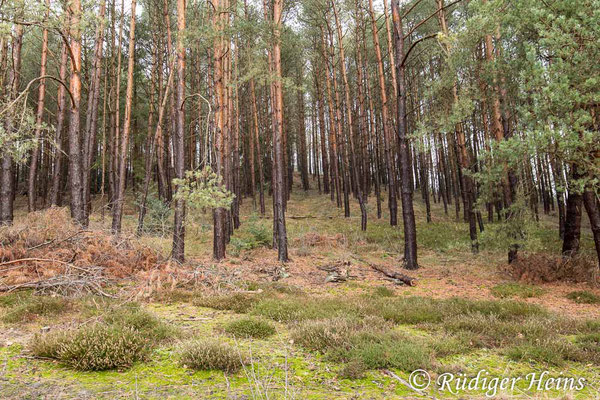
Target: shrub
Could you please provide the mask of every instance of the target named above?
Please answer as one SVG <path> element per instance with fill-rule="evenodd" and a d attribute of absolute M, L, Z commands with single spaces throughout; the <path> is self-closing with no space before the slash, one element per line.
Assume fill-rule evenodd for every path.
<path fill-rule="evenodd" d="M 261 319 L 250 317 L 245 317 L 228 323 L 224 328 L 225 332 L 239 337 L 265 338 L 275 334 L 276 330 L 274 326 L 270 323 Z"/>
<path fill-rule="evenodd" d="M 213 341 L 194 341 L 184 345 L 180 354 L 180 363 L 185 366 L 193 369 L 202 370 L 220 370 L 226 372 L 232 373 L 237 371 L 245 364 L 244 357 L 236 352 L 231 346 Z"/>
<path fill-rule="evenodd" d="M 519 283 L 505 283 L 494 286 L 491 290 L 492 295 L 499 298 L 505 298 L 514 297 L 527 298 L 538 297 L 544 293 L 544 289 L 537 287 L 523 284 Z"/>
<path fill-rule="evenodd" d="M 143 233 L 150 235 L 165 236 L 172 228 L 172 212 L 171 207 L 157 196 L 155 192 L 150 192 L 147 197 L 145 205 L 146 209 L 146 212 L 144 220 Z M 142 199 L 141 197 L 136 200 L 136 205 L 140 208 Z"/>
<path fill-rule="evenodd" d="M 119 325 L 108 325 L 99 323 L 80 328 L 73 332 L 63 331 L 35 336 L 30 347 L 35 356 L 55 358 L 62 363 L 74 369 L 88 371 L 96 371 L 130 367 L 134 362 L 144 359 L 148 354 L 150 347 L 149 340 L 140 332 L 132 328 Z"/>
<path fill-rule="evenodd" d="M 582 357 L 580 352 L 571 344 L 565 341 L 551 339 L 540 341 L 536 343 L 527 343 L 510 348 L 505 352 L 508 358 L 514 361 L 538 362 L 550 365 L 559 366 L 563 364 L 565 360 L 569 360 L 580 361 Z"/>
<path fill-rule="evenodd" d="M 412 371 L 416 369 L 426 369 L 431 366 L 432 354 L 430 350 L 422 344 L 412 341 L 407 338 L 392 333 L 376 334 L 365 332 L 352 337 L 350 349 L 338 349 L 332 353 L 332 359 L 350 362 L 361 362 L 367 369 L 396 368 L 405 371 Z"/>
<path fill-rule="evenodd" d="M 15 301 L 12 305 L 2 317 L 2 321 L 12 323 L 31 321 L 40 316 L 53 316 L 58 315 L 66 311 L 70 308 L 71 304 L 68 299 L 61 297 L 35 296 L 29 296 L 21 300 Z"/>
<path fill-rule="evenodd" d="M 568 293 L 566 297 L 571 300 L 579 304 L 600 304 L 600 296 L 594 294 L 588 291 L 574 291 L 569 293 Z"/>
<path fill-rule="evenodd" d="M 368 317 L 364 319 L 353 318 L 337 317 L 337 318 L 318 320 L 308 320 L 300 323 L 295 326 L 291 333 L 292 339 L 297 343 L 311 350 L 319 351 L 323 353 L 338 348 L 348 348 L 351 344 L 352 337 L 362 332 L 378 333 L 383 332 L 388 325 L 381 317 Z"/>
<path fill-rule="evenodd" d="M 360 379 L 364 377 L 367 369 L 362 361 L 358 360 L 353 360 L 343 365 L 339 372 L 339 377 L 347 379 Z"/>

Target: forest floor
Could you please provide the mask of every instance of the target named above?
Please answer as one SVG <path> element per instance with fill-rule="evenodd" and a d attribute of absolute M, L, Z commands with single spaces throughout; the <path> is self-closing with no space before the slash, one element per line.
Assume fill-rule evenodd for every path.
<path fill-rule="evenodd" d="M 67 210 L 42 212 L 31 218 L 20 208 L 11 235 L 27 236 L 27 226 L 37 226 L 37 240 L 22 248 L 35 251 L 35 258 L 63 259 L 53 266 L 94 258 L 86 255 L 92 242 L 96 252 L 110 261 L 111 276 L 103 284 L 102 293 L 64 297 L 48 292 L 43 296 L 20 290 L 0 296 L 0 398 L 82 398 L 195 398 L 261 399 L 290 398 L 323 399 L 481 398 L 491 394 L 498 398 L 600 398 L 600 304 L 600 289 L 589 282 L 525 283 L 514 281 L 507 271 L 503 241 L 498 239 L 499 224 L 486 224 L 479 254 L 472 255 L 466 223 L 455 221 L 453 205 L 446 216 L 440 204 L 432 204 L 432 222 L 426 223 L 424 205 L 415 194 L 420 270 L 402 271 L 402 227 L 389 227 L 386 209 L 381 220 L 376 219 L 374 198 L 370 198 L 368 231 L 361 232 L 357 205 L 353 201 L 350 219 L 325 196 L 295 188 L 286 210 L 291 262 L 281 265 L 269 245 L 272 220 L 255 212 L 251 199 L 243 199 L 241 227 L 232 237 L 226 262 L 212 262 L 212 229 L 210 216 L 190 210 L 186 236 L 186 265 L 180 266 L 166 262 L 172 241 L 168 233 L 171 215 L 159 205 L 152 205 L 147 221 L 148 232 L 140 239 L 133 235 L 137 221 L 135 201 L 130 198 L 124 214 L 124 232 L 119 243 L 107 241 L 111 215 L 102 216 L 100 199 L 96 200 L 85 247 L 81 237 L 71 256 L 70 250 L 79 232 L 62 220 Z M 127 314 L 129 303 L 140 313 L 170 327 L 164 339 L 156 340 L 142 360 L 110 371 L 80 371 L 67 362 L 41 357 L 34 350 L 48 333 L 75 330 Z M 239 371 L 195 370 L 183 353 L 197 341 L 215 340 L 229 344 L 234 353 L 231 362 L 245 360 Z M 555 256 L 560 248 L 554 215 L 546 216 L 529 232 L 524 248 L 525 254 Z M 480 371 L 489 378 L 520 378 L 513 389 L 498 386 L 496 391 L 481 386 L 449 390 L 435 383 L 444 376 L 475 378 Z M 368 265 L 372 263 L 417 279 L 415 287 L 394 284 Z M 426 370 L 433 383 L 422 392 L 407 384 L 416 368 Z M 0 260 L 11 261 L 32 256 L 2 241 Z M 19 268 L 1 266 L 0 285 L 20 282 L 13 273 Z M 561 387 L 549 378 L 585 378 L 584 387 Z M 582 244 L 584 255 L 593 252 L 589 228 L 584 228 Z M 31 273 L 44 277 L 40 260 L 22 266 Z M 131 262 L 110 253 L 113 246 L 121 254 L 144 253 Z M 537 378 L 544 382 L 540 387 L 529 381 Z M 268 217 L 271 200 L 266 198 Z M 56 244 L 54 252 L 44 248 Z M 153 260 L 159 267 L 147 266 Z M 130 246 L 120 250 L 126 240 Z"/>

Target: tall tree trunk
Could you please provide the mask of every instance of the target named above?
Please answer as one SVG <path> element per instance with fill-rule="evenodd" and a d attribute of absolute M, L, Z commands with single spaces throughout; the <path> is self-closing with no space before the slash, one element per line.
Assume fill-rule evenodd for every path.
<path fill-rule="evenodd" d="M 61 177 L 62 161 L 62 137 L 67 106 L 66 105 L 66 88 L 62 85 L 58 85 L 57 104 L 57 114 L 56 137 L 56 147 L 54 165 L 52 176 L 52 182 L 50 192 L 50 204 L 54 206 L 59 205 L 59 197 Z M 67 46 L 63 42 L 61 56 L 59 77 L 64 83 L 67 77 L 68 57 Z"/>
<path fill-rule="evenodd" d="M 174 141 L 175 177 L 183 180 L 185 172 L 185 150 L 184 146 L 185 136 L 185 116 L 184 111 L 185 89 L 185 49 L 184 44 L 185 22 L 185 0 L 177 0 L 177 25 L 178 29 L 177 42 L 177 100 L 176 104 L 177 116 L 177 123 Z M 185 230 L 185 201 L 178 198 L 175 202 L 174 225 L 173 239 L 172 258 L 181 263 L 184 261 Z"/>
<path fill-rule="evenodd" d="M 135 29 L 136 17 L 135 13 L 136 5 L 136 0 L 131 0 L 131 16 L 129 38 L 128 71 L 125 104 L 125 112 L 123 130 L 121 140 L 121 144 L 119 166 L 119 174 L 118 176 L 116 198 L 114 203 L 113 211 L 112 230 L 114 234 L 120 234 L 122 225 L 122 219 L 126 181 L 127 157 L 131 124 L 134 77 L 135 47 Z"/>
<path fill-rule="evenodd" d="M 81 54 L 82 50 L 81 41 L 81 30 L 80 25 L 82 9 L 80 0 L 72 0 L 70 4 L 71 41 L 70 39 L 71 66 L 70 90 L 72 97 L 72 102 L 70 110 L 69 131 L 68 130 L 69 144 L 69 178 L 71 197 L 70 201 L 71 217 L 81 225 L 85 225 L 85 216 L 83 199 L 81 146 L 80 143 L 80 113 L 81 91 Z"/>
<path fill-rule="evenodd" d="M 395 141 L 392 135 L 389 123 L 388 101 L 386 92 L 384 71 L 380 45 L 379 42 L 378 32 L 373 5 L 373 0 L 369 0 L 369 11 L 371 19 L 374 45 L 376 53 L 380 93 L 381 97 L 382 119 L 384 134 L 384 149 L 388 173 L 388 205 L 390 213 L 390 225 L 397 226 L 396 172 L 394 160 L 392 152 L 392 146 Z"/>
<path fill-rule="evenodd" d="M 405 78 L 404 59 L 405 55 L 404 46 L 404 37 L 399 9 L 398 0 L 392 0 L 392 12 L 396 69 L 398 94 L 397 103 L 397 117 L 399 149 L 399 154 L 401 170 L 401 194 L 405 248 L 404 255 L 404 266 L 408 269 L 415 269 L 419 268 L 417 261 L 417 246 L 416 225 L 413 204 L 413 188 L 411 176 L 410 151 L 406 123 L 406 97 Z"/>
<path fill-rule="evenodd" d="M 104 17 L 106 5 L 104 0 L 100 4 L 100 8 L 98 17 L 100 21 L 96 31 L 96 38 L 91 85 L 88 95 L 88 102 L 86 120 L 86 126 L 83 143 L 83 173 L 82 177 L 84 209 L 86 217 L 86 226 L 89 222 L 89 214 L 91 210 L 91 193 L 90 176 L 97 129 L 97 122 L 100 93 L 101 72 L 103 52 Z"/>
<path fill-rule="evenodd" d="M 14 215 L 15 181 L 14 176 L 14 168 L 12 156 L 9 151 L 4 151 L 1 156 L 2 160 L 0 180 L 1 185 L 0 192 L 0 225 L 11 225 L 13 221 Z M 9 99 L 15 99 L 18 92 L 21 78 L 21 74 L 23 33 L 23 25 L 17 24 L 15 27 L 12 39 L 12 65 L 9 69 L 8 79 L 9 89 Z M 3 121 L 6 131 L 11 131 L 13 128 L 14 119 L 10 116 Z"/>
<path fill-rule="evenodd" d="M 348 133 L 352 166 L 353 176 L 356 189 L 356 193 L 361 212 L 361 230 L 366 232 L 367 226 L 367 213 L 365 201 L 361 182 L 359 178 L 359 167 L 356 155 L 356 148 L 354 144 L 354 136 L 352 114 L 352 107 L 350 89 L 345 64 L 345 57 L 342 32 L 337 10 L 334 1 L 332 1 L 332 6 L 334 13 L 337 31 L 340 56 L 340 65 L 345 92 L 345 98 L 347 118 L 349 132 Z"/>
<path fill-rule="evenodd" d="M 596 193 L 589 187 L 583 194 L 583 201 L 586 211 L 588 215 L 594 240 L 595 246 L 598 262 L 600 268 L 600 211 L 598 205 L 598 199 Z"/>
<path fill-rule="evenodd" d="M 275 161 L 275 169 L 274 173 L 276 183 L 273 194 L 274 198 L 274 218 L 277 231 L 277 238 L 278 260 L 281 262 L 288 262 L 287 236 L 284 203 L 285 192 L 284 173 L 283 169 L 285 168 L 283 151 L 285 151 L 283 144 L 283 101 L 282 80 L 281 59 L 280 36 L 282 21 L 282 16 L 283 0 L 273 0 L 273 37 L 272 54 L 274 70 L 275 75 L 273 81 L 275 100 L 274 108 L 275 118 L 275 128 L 273 134 L 273 141 Z"/>
<path fill-rule="evenodd" d="M 36 184 L 38 160 L 40 156 L 40 150 L 39 141 L 41 137 L 44 111 L 46 87 L 46 79 L 42 77 L 38 90 L 38 97 L 36 117 L 36 126 L 34 135 L 36 142 L 33 149 L 31 159 L 28 180 L 28 212 L 35 211 L 37 194 Z M 46 76 L 46 71 L 48 47 L 48 29 L 45 25 L 42 32 L 42 41 L 41 58 L 40 77 Z M 50 0 L 45 0 L 45 5 L 46 9 L 44 21 L 47 21 L 50 9 Z"/>

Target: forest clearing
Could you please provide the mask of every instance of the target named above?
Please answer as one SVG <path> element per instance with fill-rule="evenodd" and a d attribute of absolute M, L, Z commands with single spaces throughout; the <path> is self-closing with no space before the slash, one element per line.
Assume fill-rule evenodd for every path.
<path fill-rule="evenodd" d="M 600 399 L 600 0 L 452 0 L 0 0 L 0 398 L 5 399 L 530 399 Z"/>

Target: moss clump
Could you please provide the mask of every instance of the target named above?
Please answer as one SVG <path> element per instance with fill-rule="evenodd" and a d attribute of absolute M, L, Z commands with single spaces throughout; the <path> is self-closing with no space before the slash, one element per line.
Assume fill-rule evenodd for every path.
<path fill-rule="evenodd" d="M 571 300 L 579 304 L 600 304 L 600 296 L 594 294 L 588 291 L 574 291 L 569 293 L 568 293 L 566 297 Z"/>
<path fill-rule="evenodd" d="M 528 298 L 538 297 L 542 295 L 545 291 L 541 288 L 529 285 L 518 283 L 505 283 L 494 286 L 491 290 L 492 295 L 499 298 L 509 298 L 513 297 Z"/>
<path fill-rule="evenodd" d="M 181 364 L 186 367 L 198 370 L 219 370 L 230 373 L 238 371 L 245 363 L 244 356 L 235 351 L 231 346 L 214 341 L 196 341 L 185 344 L 181 350 L 179 358 Z"/>
<path fill-rule="evenodd" d="M 276 333 L 275 327 L 269 322 L 258 318 L 250 317 L 246 317 L 231 322 L 225 325 L 224 330 L 226 332 L 237 337 L 254 338 L 262 339 L 271 336 Z"/>

